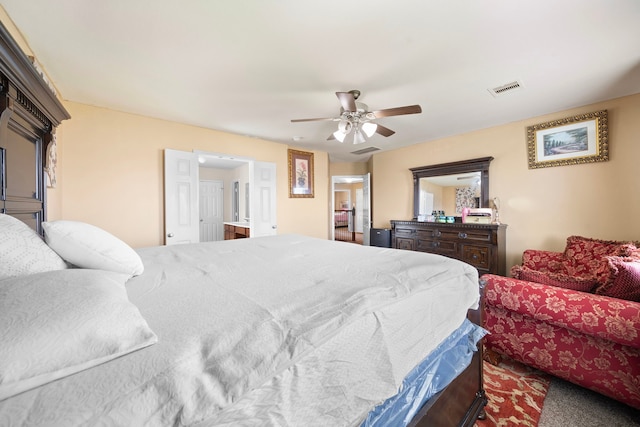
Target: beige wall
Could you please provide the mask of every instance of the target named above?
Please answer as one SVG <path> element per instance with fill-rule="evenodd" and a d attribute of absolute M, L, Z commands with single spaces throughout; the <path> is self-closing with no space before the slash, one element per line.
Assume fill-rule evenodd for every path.
<path fill-rule="evenodd" d="M 365 162 L 331 162 L 329 166 L 330 176 L 340 176 L 363 175 L 369 173 L 369 164 Z"/>
<path fill-rule="evenodd" d="M 375 183 L 373 187 L 374 227 L 388 227 L 390 219 L 408 219 L 412 217 L 412 176 L 408 168 L 488 156 L 494 157 L 490 167 L 490 197 L 499 197 L 502 206 L 500 215 L 503 223 L 507 224 L 507 267 L 520 262 L 522 251 L 528 248 L 563 250 L 567 236 L 578 235 L 606 239 L 640 239 L 640 176 L 638 172 L 640 157 L 640 94 L 455 136 L 392 151 L 374 154 L 372 172 Z M 526 143 L 526 127 L 531 125 L 607 108 L 609 117 L 610 160 L 605 162 L 528 170 Z"/>
<path fill-rule="evenodd" d="M 48 190 L 49 220 L 62 219 L 86 221 L 105 229 L 135 247 L 159 245 L 163 243 L 163 148 L 188 151 L 201 150 L 252 158 L 256 160 L 277 163 L 277 217 L 279 234 L 298 233 L 321 238 L 328 238 L 328 154 L 314 151 L 315 198 L 295 199 L 288 198 L 287 145 L 260 140 L 69 102 L 63 103 L 73 118 L 62 123 L 58 130 L 58 188 Z"/>
<path fill-rule="evenodd" d="M 349 184 L 345 183 L 336 183 L 334 188 L 337 190 L 345 190 L 343 191 L 336 191 L 335 196 L 335 204 L 334 202 L 335 209 L 341 209 L 341 201 L 347 201 L 347 191 L 350 198 L 351 204 L 348 208 L 353 208 L 356 204 L 356 189 L 363 189 L 363 182 L 353 183 Z"/>

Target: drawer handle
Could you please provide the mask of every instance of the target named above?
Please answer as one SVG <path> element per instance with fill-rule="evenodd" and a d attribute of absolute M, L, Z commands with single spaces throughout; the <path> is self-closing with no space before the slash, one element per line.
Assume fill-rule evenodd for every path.
<path fill-rule="evenodd" d="M 438 248 L 440 246 L 440 242 L 432 242 L 431 244 L 433 248 Z"/>
<path fill-rule="evenodd" d="M 432 236 L 435 237 L 441 237 L 441 232 L 439 230 L 435 230 L 432 232 Z"/>
<path fill-rule="evenodd" d="M 458 235 L 458 237 L 462 239 L 466 239 L 468 237 L 467 233 L 461 232 L 459 232 Z"/>

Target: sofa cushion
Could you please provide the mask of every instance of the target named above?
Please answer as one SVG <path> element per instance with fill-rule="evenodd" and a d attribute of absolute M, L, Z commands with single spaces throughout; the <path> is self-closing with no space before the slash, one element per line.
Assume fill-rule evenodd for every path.
<path fill-rule="evenodd" d="M 533 270 L 527 267 L 515 266 L 510 270 L 513 278 L 553 286 L 585 292 L 591 292 L 598 284 L 596 277 L 575 277 L 560 273 L 544 272 Z"/>
<path fill-rule="evenodd" d="M 609 279 L 603 284 L 596 288 L 595 293 L 601 295 L 627 300 L 640 302 L 640 260 L 633 257 L 608 257 L 607 259 L 610 271 Z"/>
<path fill-rule="evenodd" d="M 567 269 L 569 274 L 579 277 L 596 276 L 600 283 L 604 283 L 608 280 L 610 273 L 609 265 L 607 259 L 608 256 L 616 256 L 627 257 L 632 255 L 637 249 L 633 242 L 611 241 L 589 238 L 578 236 L 568 236 L 564 253 L 567 263 Z"/>
<path fill-rule="evenodd" d="M 543 271 L 558 273 L 566 273 L 566 259 L 563 252 L 557 252 L 533 249 L 528 249 L 523 252 L 522 262 L 522 266 L 538 271 Z"/>

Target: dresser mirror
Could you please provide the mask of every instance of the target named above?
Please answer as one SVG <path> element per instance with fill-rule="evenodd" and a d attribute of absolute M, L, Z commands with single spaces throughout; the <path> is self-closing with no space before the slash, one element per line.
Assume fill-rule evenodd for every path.
<path fill-rule="evenodd" d="M 418 167 L 410 169 L 413 175 L 414 191 L 414 220 L 420 220 L 435 211 L 447 216 L 460 216 L 463 207 L 489 208 L 489 165 L 493 157 L 482 158 Z"/>

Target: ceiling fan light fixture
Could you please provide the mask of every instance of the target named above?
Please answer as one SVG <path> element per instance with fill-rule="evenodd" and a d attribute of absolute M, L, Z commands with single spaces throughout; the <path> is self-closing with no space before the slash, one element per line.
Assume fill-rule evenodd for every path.
<path fill-rule="evenodd" d="M 358 144 L 365 143 L 366 141 L 366 140 L 360 129 L 359 130 L 358 128 L 354 134 L 354 144 Z"/>
<path fill-rule="evenodd" d="M 377 124 L 368 122 L 363 124 L 362 125 L 362 130 L 367 136 L 368 137 L 372 137 L 376 131 L 377 129 Z"/>
<path fill-rule="evenodd" d="M 365 142 L 376 133 L 384 137 L 388 137 L 396 133 L 394 131 L 379 124 L 371 122 L 376 119 L 394 116 L 421 113 L 423 109 L 418 105 L 412 105 L 385 109 L 373 111 L 369 111 L 369 107 L 364 103 L 355 101 L 360 97 L 360 91 L 356 90 L 352 90 L 348 92 L 337 92 L 335 93 L 340 103 L 340 114 L 336 117 L 331 117 L 300 119 L 294 119 L 290 122 L 331 121 L 338 121 L 338 129 L 327 138 L 328 141 L 337 140 L 343 143 L 349 133 L 354 133 L 353 144 L 360 144 Z"/>
<path fill-rule="evenodd" d="M 333 135 L 340 143 L 344 142 L 346 136 L 347 135 L 339 130 L 333 133 Z"/>
<path fill-rule="evenodd" d="M 346 120 L 340 120 L 338 127 L 339 132 L 344 133 L 342 134 L 346 135 L 352 131 L 353 125 L 350 121 Z"/>

